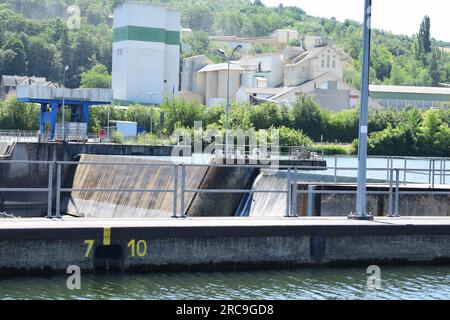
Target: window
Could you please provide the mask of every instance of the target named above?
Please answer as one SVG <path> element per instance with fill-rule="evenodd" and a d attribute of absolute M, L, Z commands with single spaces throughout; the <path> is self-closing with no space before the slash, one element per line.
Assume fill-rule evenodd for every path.
<path fill-rule="evenodd" d="M 122 55 L 123 51 L 122 53 L 122 49 L 118 49 L 117 51 L 117 55 Z"/>
<path fill-rule="evenodd" d="M 321 62 L 321 67 L 324 68 L 325 66 L 325 60 L 322 59 Z"/>
<path fill-rule="evenodd" d="M 141 55 L 148 56 L 152 56 L 153 54 L 153 50 L 151 49 L 141 49 Z"/>
<path fill-rule="evenodd" d="M 333 69 L 337 68 L 336 67 L 336 61 L 334 60 L 333 59 L 332 64 Z"/>
<path fill-rule="evenodd" d="M 330 68 L 330 55 L 328 55 L 327 58 L 327 68 Z"/>

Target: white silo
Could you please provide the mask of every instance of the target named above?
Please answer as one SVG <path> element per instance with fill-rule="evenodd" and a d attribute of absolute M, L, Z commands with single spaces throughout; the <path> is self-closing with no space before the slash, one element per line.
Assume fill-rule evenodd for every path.
<path fill-rule="evenodd" d="M 181 27 L 181 15 L 179 11 L 168 9 L 161 6 L 129 2 L 117 7 L 114 12 L 113 47 L 112 82 L 112 87 L 114 94 L 114 100 L 123 104 L 127 104 L 131 102 L 152 103 L 160 104 L 166 94 L 171 95 L 178 92 L 179 84 L 180 41 Z"/>

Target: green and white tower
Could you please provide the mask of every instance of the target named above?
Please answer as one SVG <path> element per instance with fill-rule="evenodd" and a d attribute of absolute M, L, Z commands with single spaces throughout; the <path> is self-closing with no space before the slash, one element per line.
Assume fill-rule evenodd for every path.
<path fill-rule="evenodd" d="M 134 102 L 158 104 L 162 102 L 165 95 L 171 95 L 178 92 L 179 84 L 179 74 L 181 22 L 181 15 L 179 11 L 165 8 L 161 6 L 129 2 L 117 7 L 114 11 L 112 80 L 112 87 L 115 100 L 123 104 Z"/>

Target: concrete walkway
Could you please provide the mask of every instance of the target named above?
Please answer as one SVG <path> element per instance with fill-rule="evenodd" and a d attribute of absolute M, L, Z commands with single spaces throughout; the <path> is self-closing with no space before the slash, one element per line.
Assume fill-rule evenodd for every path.
<path fill-rule="evenodd" d="M 368 226 L 373 227 L 377 226 L 381 227 L 392 226 L 446 226 L 450 227 L 450 217 L 401 217 L 397 218 L 381 217 L 375 217 L 374 221 L 364 221 L 350 220 L 345 217 L 312 217 L 290 218 L 241 218 L 237 217 L 211 218 L 146 219 L 107 219 L 85 218 L 77 218 L 65 216 L 60 220 L 56 219 L 36 218 L 0 219 L 0 230 L 41 229 L 102 228 L 106 226 L 113 228 L 160 228 L 175 227 L 179 228 L 188 227 L 211 227 L 215 228 L 228 227 L 318 227 L 359 227 Z"/>

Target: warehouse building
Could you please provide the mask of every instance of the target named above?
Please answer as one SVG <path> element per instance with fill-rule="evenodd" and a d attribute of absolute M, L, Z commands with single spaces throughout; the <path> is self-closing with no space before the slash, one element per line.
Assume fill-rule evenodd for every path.
<path fill-rule="evenodd" d="M 437 108 L 444 107 L 445 105 L 450 103 L 450 88 L 432 87 L 395 86 L 375 85 L 370 85 L 370 93 L 371 97 L 383 106 L 389 108 L 403 108 L 409 106 L 413 106 L 419 108 Z"/>

